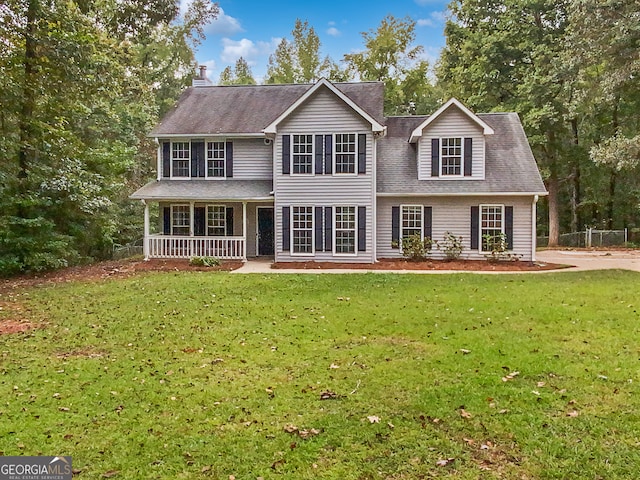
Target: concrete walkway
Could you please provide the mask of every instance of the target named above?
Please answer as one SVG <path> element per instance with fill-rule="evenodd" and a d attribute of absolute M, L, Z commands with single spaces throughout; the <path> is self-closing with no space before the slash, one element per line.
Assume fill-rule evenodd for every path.
<path fill-rule="evenodd" d="M 511 271 L 470 271 L 467 273 L 486 274 L 504 274 L 543 273 L 613 269 L 626 269 L 640 272 L 640 250 L 616 251 L 585 251 L 563 250 L 545 250 L 537 253 L 537 263 L 554 263 L 568 265 L 573 267 L 560 270 L 548 270 L 531 272 Z M 271 269 L 272 258 L 249 259 L 241 268 L 230 273 L 285 274 L 327 274 L 362 273 L 393 273 L 436 274 L 459 273 L 461 271 L 443 270 L 404 270 L 350 269 Z"/>

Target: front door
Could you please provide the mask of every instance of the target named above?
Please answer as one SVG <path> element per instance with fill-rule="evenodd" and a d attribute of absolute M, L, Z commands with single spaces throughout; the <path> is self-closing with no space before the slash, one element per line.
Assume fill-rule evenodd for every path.
<path fill-rule="evenodd" d="M 258 229 L 257 227 L 258 235 L 258 255 L 270 256 L 274 255 L 274 207 L 258 207 L 257 209 Z"/>

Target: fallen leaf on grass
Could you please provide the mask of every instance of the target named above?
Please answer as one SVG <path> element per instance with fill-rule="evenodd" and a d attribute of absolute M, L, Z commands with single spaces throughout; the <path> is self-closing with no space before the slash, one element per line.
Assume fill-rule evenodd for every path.
<path fill-rule="evenodd" d="M 546 384 L 546 382 L 540 381 L 541 382 L 537 382 L 537 384 L 536 384 L 538 388 L 541 388 L 545 386 Z"/>
<path fill-rule="evenodd" d="M 468 419 L 472 418 L 472 414 L 468 412 L 464 409 L 460 409 L 460 413 L 461 417 Z"/>
<path fill-rule="evenodd" d="M 567 416 L 570 417 L 575 417 L 579 416 L 579 412 L 575 410 L 573 411 L 567 412 Z"/>
<path fill-rule="evenodd" d="M 320 400 L 338 399 L 339 397 L 336 393 L 328 390 L 321 392 L 320 396 Z"/>
<path fill-rule="evenodd" d="M 103 478 L 110 478 L 115 476 L 119 474 L 119 471 L 115 470 L 111 470 L 111 471 L 106 472 L 103 474 L 102 475 Z"/>
<path fill-rule="evenodd" d="M 380 422 L 380 418 L 378 416 L 372 415 L 373 416 L 368 416 L 367 418 L 371 424 Z"/>
<path fill-rule="evenodd" d="M 467 354 L 471 353 L 471 350 L 466 349 L 462 348 L 461 350 L 460 348 L 460 352 L 464 355 L 468 355 Z"/>
<path fill-rule="evenodd" d="M 442 467 L 446 466 L 455 461 L 455 458 L 448 458 L 446 459 L 442 459 L 436 462 L 436 465 L 440 467 Z"/>
<path fill-rule="evenodd" d="M 513 379 L 514 378 L 519 375 L 520 372 L 518 371 L 514 371 L 504 377 L 502 377 L 502 381 L 505 382 L 506 382 Z"/>
<path fill-rule="evenodd" d="M 333 363 L 329 366 L 329 369 L 338 369 L 341 368 L 337 365 Z"/>

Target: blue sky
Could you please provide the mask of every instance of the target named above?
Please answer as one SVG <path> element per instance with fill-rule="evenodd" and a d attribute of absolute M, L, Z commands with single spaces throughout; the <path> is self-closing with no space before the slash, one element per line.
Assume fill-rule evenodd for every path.
<path fill-rule="evenodd" d="M 209 77 L 216 83 L 222 70 L 229 65 L 233 66 L 241 55 L 249 62 L 255 78 L 260 83 L 266 72 L 268 58 L 283 37 L 291 39 L 291 34 L 296 18 L 308 21 L 320 38 L 322 55 L 329 55 L 334 61 L 339 61 L 345 53 L 360 51 L 364 49 L 361 32 L 375 30 L 385 15 L 391 14 L 398 18 L 409 16 L 417 22 L 415 44 L 424 46 L 424 55 L 432 64 L 444 44 L 443 32 L 448 0 L 385 0 L 352 1 L 348 0 L 296 1 L 219 0 L 220 15 L 214 22 L 206 27 L 206 40 L 197 48 L 196 57 L 199 64 L 207 65 Z M 184 9 L 190 0 L 181 0 Z"/>

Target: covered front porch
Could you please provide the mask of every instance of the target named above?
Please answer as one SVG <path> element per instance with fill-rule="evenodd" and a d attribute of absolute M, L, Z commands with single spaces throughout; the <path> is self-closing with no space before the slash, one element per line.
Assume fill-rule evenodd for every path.
<path fill-rule="evenodd" d="M 236 198 L 247 191 L 247 182 L 232 181 L 218 182 L 203 182 L 191 181 L 179 188 L 178 181 L 161 181 L 146 185 L 131 197 L 138 198 L 144 203 L 144 231 L 143 250 L 145 259 L 188 259 L 194 257 L 212 257 L 224 260 L 241 260 L 261 256 L 272 256 L 274 251 L 274 221 L 273 198 L 263 184 L 260 193 L 250 197 Z M 229 192 L 229 186 L 235 186 L 234 191 Z"/>

